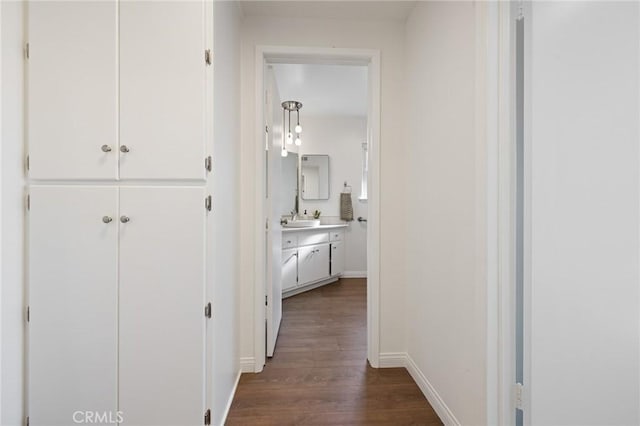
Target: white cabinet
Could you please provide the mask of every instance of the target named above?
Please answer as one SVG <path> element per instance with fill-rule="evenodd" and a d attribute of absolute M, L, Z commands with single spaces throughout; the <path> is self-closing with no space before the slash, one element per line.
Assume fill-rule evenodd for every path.
<path fill-rule="evenodd" d="M 282 251 L 282 290 L 285 291 L 289 290 L 297 286 L 298 282 L 298 251 L 295 247 L 294 249 L 287 249 Z"/>
<path fill-rule="evenodd" d="M 119 391 L 120 409 L 124 414 L 122 425 L 142 426 L 147 425 L 201 425 L 204 411 L 205 359 L 205 318 L 203 311 L 205 304 L 205 242 L 204 235 L 206 212 L 204 205 L 205 194 L 203 187 L 121 187 L 120 192 L 120 217 L 125 216 L 130 220 L 125 223 L 120 222 L 119 341 Z"/>
<path fill-rule="evenodd" d="M 205 193 L 203 187 L 50 186 L 30 187 L 29 236 L 29 412 L 31 425 L 73 425 L 73 411 L 123 412 L 123 425 L 200 425 L 205 408 L 205 297 Z"/>
<path fill-rule="evenodd" d="M 29 178 L 41 180 L 107 180 L 126 179 L 203 180 L 206 176 L 205 162 L 208 108 L 207 92 L 211 89 L 211 66 L 205 57 L 207 24 L 212 19 L 205 14 L 205 1 L 112 1 L 28 2 L 28 101 L 27 105 Z"/>
<path fill-rule="evenodd" d="M 302 247 L 298 249 L 299 256 L 298 259 L 299 282 L 302 284 L 317 281 L 329 277 L 329 244 L 322 244 L 310 246 Z"/>
<path fill-rule="evenodd" d="M 331 242 L 331 276 L 341 275 L 344 271 L 345 259 L 344 242 Z"/>
<path fill-rule="evenodd" d="M 204 0 L 183 2 L 171 1 L 120 1 L 120 64 L 120 144 L 130 151 L 121 154 L 120 175 L 122 179 L 203 179 L 205 175 L 204 161 L 205 155 L 205 118 L 206 71 L 205 54 L 205 19 Z"/>
<path fill-rule="evenodd" d="M 117 409 L 117 338 L 118 324 L 117 311 L 118 289 L 118 227 L 116 218 L 118 211 L 118 188 L 113 186 L 42 187 L 32 186 L 30 192 L 30 203 L 28 239 L 29 254 L 28 278 L 29 319 L 28 332 L 28 401 L 30 425 L 62 426 L 73 424 L 72 416 L 75 411 L 86 410 L 115 413 Z"/>
<path fill-rule="evenodd" d="M 344 243 L 344 230 L 332 228 L 328 229 L 305 229 L 297 231 L 288 230 L 283 233 L 282 240 L 282 292 L 290 295 L 298 293 L 306 287 L 310 288 L 336 281 L 344 271 L 345 258 Z"/>
<path fill-rule="evenodd" d="M 30 177 L 34 179 L 116 179 L 118 175 L 118 141 L 117 36 L 117 5 L 115 1 L 86 2 L 30 1 L 28 5 L 27 118 L 27 127 Z"/>

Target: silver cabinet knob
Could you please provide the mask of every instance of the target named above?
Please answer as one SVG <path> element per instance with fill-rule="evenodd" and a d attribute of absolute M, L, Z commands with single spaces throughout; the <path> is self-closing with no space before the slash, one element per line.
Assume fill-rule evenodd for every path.
<path fill-rule="evenodd" d="M 122 145 L 120 148 L 120 150 L 122 153 L 126 153 L 130 152 L 130 150 L 126 145 Z"/>
<path fill-rule="evenodd" d="M 104 217 L 102 219 L 103 223 L 107 224 L 113 221 L 112 217 L 108 216 L 103 216 Z"/>
<path fill-rule="evenodd" d="M 130 218 L 126 216 L 121 216 L 120 219 L 121 223 L 128 223 L 130 220 Z"/>
<path fill-rule="evenodd" d="M 106 145 L 102 145 L 101 150 L 106 153 L 111 152 L 112 150 L 111 146 L 104 144 Z"/>

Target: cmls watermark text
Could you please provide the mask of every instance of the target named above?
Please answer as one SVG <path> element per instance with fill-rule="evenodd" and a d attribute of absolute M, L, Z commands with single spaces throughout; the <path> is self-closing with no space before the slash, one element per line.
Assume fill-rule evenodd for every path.
<path fill-rule="evenodd" d="M 115 412 L 109 411 L 75 411 L 73 414 L 73 422 L 77 424 L 117 424 L 123 422 L 124 418 L 123 413 L 119 411 Z"/>

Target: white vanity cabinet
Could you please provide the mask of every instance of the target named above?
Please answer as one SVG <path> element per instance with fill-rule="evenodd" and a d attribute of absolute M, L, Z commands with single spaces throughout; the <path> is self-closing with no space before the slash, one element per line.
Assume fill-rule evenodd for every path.
<path fill-rule="evenodd" d="M 308 246 L 299 248 L 299 257 L 298 261 L 299 273 L 299 279 L 301 284 L 314 282 L 329 277 L 329 244 L 324 244 Z"/>
<path fill-rule="evenodd" d="M 282 288 L 283 292 L 296 287 L 298 282 L 298 251 L 297 247 L 292 249 L 287 249 L 283 250 L 282 255 Z"/>
<path fill-rule="evenodd" d="M 344 242 L 333 242 L 329 245 L 331 246 L 331 267 L 330 272 L 331 276 L 341 275 L 344 272 L 345 258 Z"/>
<path fill-rule="evenodd" d="M 339 225 L 297 230 L 290 229 L 283 231 L 282 244 L 282 287 L 284 297 L 289 296 L 336 281 L 344 271 L 344 225 Z"/>

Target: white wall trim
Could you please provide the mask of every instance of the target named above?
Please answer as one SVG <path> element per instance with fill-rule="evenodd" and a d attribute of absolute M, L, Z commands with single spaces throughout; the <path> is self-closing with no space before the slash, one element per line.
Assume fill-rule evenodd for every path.
<path fill-rule="evenodd" d="M 341 278 L 367 278 L 367 271 L 346 271 L 342 273 Z"/>
<path fill-rule="evenodd" d="M 380 51 L 371 49 L 353 49 L 324 47 L 257 46 L 255 57 L 255 94 L 256 98 L 254 136 L 251 146 L 255 156 L 255 201 L 256 211 L 254 227 L 254 355 L 256 372 L 262 371 L 266 358 L 265 349 L 265 320 L 264 297 L 266 293 L 265 272 L 265 221 L 267 217 L 264 200 L 264 183 L 265 165 L 263 160 L 264 150 L 264 125 L 263 121 L 264 97 L 264 68 L 266 63 L 296 63 L 349 64 L 366 65 L 369 69 L 369 112 L 368 116 L 369 164 L 369 204 L 367 228 L 367 340 L 368 344 L 367 357 L 372 367 L 379 368 L 380 328 L 380 161 L 381 91 Z"/>
<path fill-rule="evenodd" d="M 405 352 L 390 352 L 379 354 L 379 364 L 380 368 L 405 368 L 413 379 L 445 425 L 449 425 L 456 426 L 461 424 L 429 381 L 410 356 Z"/>
<path fill-rule="evenodd" d="M 230 394 L 228 401 L 225 408 L 225 411 L 222 416 L 220 424 L 216 426 L 222 426 L 226 424 L 227 418 L 236 393 L 240 378 L 243 371 L 240 369 L 237 374 L 236 380 L 231 393 Z"/>
<path fill-rule="evenodd" d="M 439 417 L 445 425 L 457 426 L 462 424 L 457 419 L 433 386 L 427 379 L 423 373 L 418 367 L 410 356 L 406 354 L 406 368 L 429 402 Z"/>
<path fill-rule="evenodd" d="M 390 352 L 386 353 L 379 353 L 379 367 L 382 368 L 400 368 L 398 367 L 406 368 L 407 362 L 407 356 L 408 356 L 406 352 Z"/>
<path fill-rule="evenodd" d="M 515 258 L 514 167 L 515 155 L 513 144 L 515 135 L 514 120 L 514 88 L 515 53 L 514 32 L 515 11 L 511 2 L 483 3 L 476 13 L 476 31 L 477 85 L 484 88 L 476 108 L 478 119 L 477 137 L 485 140 L 486 147 L 485 166 L 486 190 L 485 223 L 486 229 L 485 244 L 487 256 L 486 261 L 486 299 L 487 303 L 486 320 L 487 333 L 486 338 L 486 392 L 487 424 L 508 425 L 513 424 L 515 410 L 511 396 L 512 385 L 515 381 L 515 287 L 514 270 Z"/>
<path fill-rule="evenodd" d="M 241 357 L 240 360 L 240 372 L 243 373 L 252 373 L 256 372 L 255 367 L 256 363 L 254 357 Z"/>

